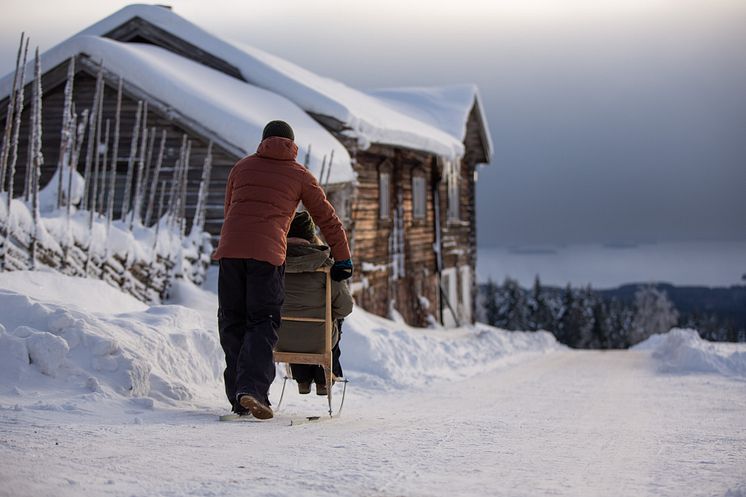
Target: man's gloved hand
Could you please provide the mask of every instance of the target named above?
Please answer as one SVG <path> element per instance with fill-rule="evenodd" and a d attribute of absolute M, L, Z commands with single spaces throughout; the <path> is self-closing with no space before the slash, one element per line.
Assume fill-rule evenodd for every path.
<path fill-rule="evenodd" d="M 330 275 L 333 280 L 338 282 L 349 278 L 352 276 L 353 268 L 352 260 L 350 259 L 336 261 L 331 268 Z"/>

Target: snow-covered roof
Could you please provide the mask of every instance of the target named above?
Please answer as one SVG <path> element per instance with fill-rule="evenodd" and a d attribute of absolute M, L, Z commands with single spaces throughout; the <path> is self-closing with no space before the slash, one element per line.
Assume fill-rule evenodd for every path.
<path fill-rule="evenodd" d="M 96 61 L 102 61 L 104 68 L 122 76 L 124 80 L 181 114 L 200 124 L 245 153 L 253 153 L 261 140 L 262 129 L 269 120 L 280 119 L 292 123 L 298 144 L 302 147 L 299 154 L 300 161 L 305 157 L 307 143 L 312 145 L 309 167 L 318 177 L 324 155 L 329 156 L 334 150 L 334 164 L 331 170 L 329 184 L 353 181 L 354 176 L 349 153 L 339 141 L 298 106 L 280 95 L 257 87 L 164 49 L 149 44 L 125 43 L 94 36 L 74 36 L 42 54 L 42 68 L 50 69 L 79 54 L 84 54 Z M 12 78 L 11 74 L 0 80 L 0 98 L 7 96 L 11 91 Z M 29 66 L 26 71 L 27 81 L 31 81 L 32 71 Z"/>
<path fill-rule="evenodd" d="M 139 18 L 175 36 L 236 67 L 247 82 L 284 96 L 308 112 L 331 117 L 339 121 L 349 128 L 349 133 L 364 147 L 371 143 L 387 144 L 421 150 L 448 157 L 463 156 L 464 145 L 459 139 L 428 123 L 398 111 L 372 96 L 349 87 L 337 81 L 320 76 L 297 65 L 252 47 L 226 41 L 206 31 L 176 14 L 169 9 L 160 6 L 136 4 L 128 6 L 85 29 L 79 34 L 86 35 L 103 36 L 132 19 Z"/>
<path fill-rule="evenodd" d="M 491 157 L 493 148 L 486 119 L 485 113 L 482 107 L 477 85 L 465 84 L 436 87 L 412 87 L 377 89 L 368 92 L 394 109 L 401 112 L 412 116 L 437 128 L 462 141 L 466 138 L 468 120 L 473 107 L 477 105 L 478 115 L 484 132 L 483 136 L 486 149 L 485 153 L 488 159 Z"/>

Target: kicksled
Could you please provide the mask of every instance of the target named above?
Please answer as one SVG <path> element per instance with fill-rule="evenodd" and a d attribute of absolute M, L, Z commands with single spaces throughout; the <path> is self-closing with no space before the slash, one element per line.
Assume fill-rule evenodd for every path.
<path fill-rule="evenodd" d="M 283 381 L 283 394 L 275 410 L 273 418 L 266 420 L 261 420 L 253 416 L 249 413 L 240 415 L 232 413 L 219 416 L 219 421 L 224 422 L 245 422 L 254 423 L 277 424 L 285 426 L 296 426 L 306 424 L 322 422 L 339 418 L 341 415 L 345 397 L 347 384 L 349 381 L 343 378 L 335 378 L 335 382 L 343 384 L 340 404 L 338 409 L 334 411 L 330 409 L 329 413 L 324 415 L 310 415 L 306 416 L 291 414 L 280 411 L 281 403 L 284 396 L 284 392 L 287 381 L 293 379 L 289 377 L 285 377 Z"/>
<path fill-rule="evenodd" d="M 249 414 L 238 415 L 233 413 L 219 416 L 219 421 L 228 422 L 237 422 L 272 423 L 293 426 L 329 420 L 338 418 L 341 414 L 345 398 L 348 380 L 340 377 L 334 377 L 332 366 L 333 357 L 332 350 L 332 340 L 333 326 L 330 267 L 321 267 L 314 272 L 322 273 L 325 280 L 325 317 L 282 316 L 282 321 L 292 321 L 306 323 L 315 329 L 309 333 L 315 332 L 319 328 L 319 324 L 323 323 L 323 348 L 315 353 L 287 351 L 289 350 L 274 351 L 274 362 L 279 363 L 285 363 L 287 374 L 284 375 L 281 394 L 275 412 L 275 416 L 268 420 L 260 420 Z M 317 365 L 324 369 L 326 382 L 328 409 L 328 415 L 320 416 L 292 416 L 284 414 L 280 411 L 284 397 L 288 380 L 292 380 L 291 370 L 288 364 L 298 364 Z M 339 383 L 343 386 L 339 409 L 333 411 L 332 392 L 334 383 Z M 283 326 L 278 331 L 278 336 L 283 334 Z"/>
<path fill-rule="evenodd" d="M 278 424 L 286 426 L 296 426 L 304 424 L 315 423 L 340 418 L 344 405 L 348 380 L 344 378 L 335 377 L 333 382 L 342 384 L 342 390 L 341 399 L 339 407 L 335 412 L 332 408 L 332 403 L 331 386 L 328 387 L 328 392 L 327 396 L 329 408 L 328 414 L 324 415 L 312 415 L 306 416 L 285 414 L 281 410 L 282 402 L 284 398 L 287 382 L 292 379 L 289 375 L 285 375 L 283 379 L 283 383 L 281 396 L 275 410 L 273 418 L 267 420 L 263 420 L 256 418 L 249 413 L 240 415 L 232 413 L 219 416 L 219 421 L 224 422 L 243 422 L 273 424 Z"/>

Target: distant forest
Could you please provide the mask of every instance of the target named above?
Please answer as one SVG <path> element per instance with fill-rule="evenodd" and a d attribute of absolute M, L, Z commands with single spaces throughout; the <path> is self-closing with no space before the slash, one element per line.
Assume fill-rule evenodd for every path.
<path fill-rule="evenodd" d="M 574 348 L 613 349 L 626 348 L 639 342 L 656 333 L 664 333 L 673 327 L 696 329 L 702 338 L 713 341 L 746 342 L 746 286 L 734 286 L 726 288 L 692 287 L 678 287 L 668 284 L 631 284 L 608 290 L 595 290 L 590 287 L 574 288 L 569 285 L 565 288 L 543 286 L 537 277 L 531 289 L 522 289 L 515 280 L 508 278 L 500 286 L 491 280 L 479 287 L 479 317 L 481 321 L 508 330 L 551 331 L 560 342 Z"/>

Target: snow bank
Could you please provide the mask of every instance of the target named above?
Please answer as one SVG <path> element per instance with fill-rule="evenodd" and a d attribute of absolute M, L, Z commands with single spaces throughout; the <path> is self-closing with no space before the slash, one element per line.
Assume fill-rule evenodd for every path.
<path fill-rule="evenodd" d="M 651 351 L 654 358 L 659 360 L 664 371 L 687 373 L 692 372 L 699 372 L 718 373 L 723 375 L 746 378 L 746 344 L 711 342 L 701 339 L 697 331 L 689 329 L 674 329 L 665 334 L 657 334 L 631 348 L 638 350 Z"/>
<path fill-rule="evenodd" d="M 103 400 L 115 402 L 134 402 L 139 408 L 157 405 L 192 406 L 224 406 L 222 372 L 225 364 L 216 326 L 217 295 L 183 281 L 172 290 L 172 305 L 147 306 L 97 280 L 70 277 L 52 272 L 0 273 L 0 400 L 16 403 L 22 408 L 64 409 L 82 412 Z M 435 380 L 453 380 L 467 377 L 556 349 L 560 347 L 549 333 L 508 332 L 482 325 L 453 329 L 418 329 L 378 317 L 357 308 L 345 321 L 342 343 L 342 362 L 346 374 L 361 391 L 367 388 L 382 389 L 424 386 Z"/>
<path fill-rule="evenodd" d="M 61 305 L 83 312 L 113 314 L 144 311 L 149 307 L 133 297 L 118 290 L 101 280 L 80 277 L 64 276 L 50 269 L 50 270 L 0 272 L 0 289 L 12 291 L 26 296 L 37 301 Z M 3 311 L 0 322 L 7 320 L 8 313 L 15 312 L 13 308 L 8 308 Z"/>
<path fill-rule="evenodd" d="M 552 334 L 545 332 L 509 332 L 482 324 L 452 329 L 420 329 L 411 327 L 402 322 L 395 322 L 376 316 L 356 307 L 351 315 L 344 321 L 341 359 L 346 376 L 354 378 L 356 382 L 375 387 L 400 387 L 425 385 L 435 380 L 454 380 L 473 376 L 492 369 L 556 350 L 561 347 Z"/>
<path fill-rule="evenodd" d="M 20 397 L 27 408 L 58 409 L 85 411 L 86 405 L 104 400 L 133 402 L 140 406 L 214 403 L 222 393 L 222 354 L 215 331 L 207 327 L 198 313 L 181 306 L 144 306 L 127 295 L 115 291 L 99 281 L 70 277 L 53 273 L 32 273 L 0 274 L 0 373 L 0 395 Z M 105 300 L 105 305 L 94 311 Z"/>

